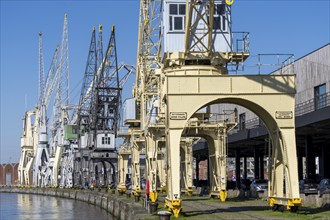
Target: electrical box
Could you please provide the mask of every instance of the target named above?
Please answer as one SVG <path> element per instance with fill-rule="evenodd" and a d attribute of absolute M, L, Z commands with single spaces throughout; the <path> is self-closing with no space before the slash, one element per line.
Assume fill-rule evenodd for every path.
<path fill-rule="evenodd" d="M 66 140 L 70 140 L 77 139 L 78 137 L 78 126 L 76 125 L 65 125 L 64 128 L 64 139 Z"/>
<path fill-rule="evenodd" d="M 131 99 L 126 99 L 123 104 L 123 123 L 127 120 L 135 120 L 136 118 L 136 107 L 135 98 L 129 98 Z"/>

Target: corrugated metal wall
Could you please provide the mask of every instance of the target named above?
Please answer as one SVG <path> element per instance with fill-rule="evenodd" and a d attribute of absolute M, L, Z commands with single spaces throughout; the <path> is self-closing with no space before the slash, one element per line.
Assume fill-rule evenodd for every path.
<path fill-rule="evenodd" d="M 297 60 L 294 65 L 295 65 L 294 70 L 295 68 L 296 77 L 297 93 L 295 97 L 296 104 L 303 103 L 309 100 L 314 98 L 314 87 L 318 86 L 325 83 L 326 85 L 326 91 L 329 92 L 330 90 L 330 43 L 324 47 L 320 48 L 320 49 Z"/>

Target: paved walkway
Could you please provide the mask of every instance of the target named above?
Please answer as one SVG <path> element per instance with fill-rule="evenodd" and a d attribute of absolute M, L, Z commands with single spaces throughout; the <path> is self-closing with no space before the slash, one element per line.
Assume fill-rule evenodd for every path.
<path fill-rule="evenodd" d="M 288 211 L 282 212 L 277 211 L 275 212 L 270 210 L 267 201 L 263 200 L 253 200 L 255 199 L 245 200 L 230 199 L 226 202 L 222 203 L 217 199 L 211 200 L 207 197 L 193 197 L 191 198 L 183 198 L 182 205 L 183 210 L 179 219 L 198 219 L 200 220 L 209 219 L 261 219 L 265 220 L 272 219 L 312 219 L 316 218 L 321 219 L 330 219 L 330 209 L 309 208 L 303 207 L 299 209 L 297 213 L 292 213 Z M 163 203 L 159 204 L 163 206 Z"/>

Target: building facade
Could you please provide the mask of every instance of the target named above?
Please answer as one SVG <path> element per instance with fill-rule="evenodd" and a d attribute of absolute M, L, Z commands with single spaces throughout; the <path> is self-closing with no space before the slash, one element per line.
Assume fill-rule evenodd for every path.
<path fill-rule="evenodd" d="M 16 186 L 18 183 L 18 163 L 9 163 L 5 164 L 0 164 L 0 186 Z"/>

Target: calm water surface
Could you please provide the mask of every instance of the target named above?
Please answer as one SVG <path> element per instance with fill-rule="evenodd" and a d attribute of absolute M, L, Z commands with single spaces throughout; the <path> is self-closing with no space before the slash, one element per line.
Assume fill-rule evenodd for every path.
<path fill-rule="evenodd" d="M 114 218 L 110 214 L 98 207 L 84 202 L 61 198 L 37 195 L 25 194 L 4 193 L 0 193 L 0 220 L 22 220 L 43 219 L 48 220 L 55 219 L 53 220 L 90 219 L 101 220 L 105 219 L 114 220 Z"/>

